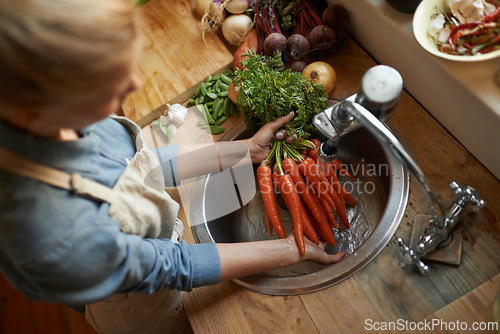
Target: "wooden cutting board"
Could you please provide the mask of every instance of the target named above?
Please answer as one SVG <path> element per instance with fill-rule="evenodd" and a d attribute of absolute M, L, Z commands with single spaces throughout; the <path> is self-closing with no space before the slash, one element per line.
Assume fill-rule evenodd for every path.
<path fill-rule="evenodd" d="M 232 61 L 232 55 L 218 36 L 212 33 L 205 34 L 205 43 L 202 39 L 200 17 L 192 10 L 192 1 L 171 0 L 167 1 L 151 0 L 139 8 L 139 23 L 144 34 L 143 39 L 143 49 L 139 59 L 138 74 L 143 84 L 140 89 L 130 94 L 122 106 L 123 113 L 128 117 L 134 120 L 139 120 L 153 110 L 190 88 L 213 72 Z"/>

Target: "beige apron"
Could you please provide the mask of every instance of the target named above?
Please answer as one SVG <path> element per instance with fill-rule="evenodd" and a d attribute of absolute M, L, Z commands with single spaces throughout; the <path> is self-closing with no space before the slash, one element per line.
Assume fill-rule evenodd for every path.
<path fill-rule="evenodd" d="M 137 152 L 112 189 L 78 174 L 69 174 L 56 169 L 29 161 L 11 153 L 0 147 L 0 167 L 12 172 L 36 179 L 55 186 L 73 191 L 80 195 L 110 203 L 109 212 L 110 216 L 119 221 L 123 232 L 149 238 L 170 238 L 175 242 L 179 242 L 183 229 L 183 223 L 176 218 L 180 207 L 165 191 L 162 169 L 156 155 L 150 150 L 144 147 L 139 133 L 140 129 L 135 123 L 123 117 L 112 117 L 127 128 L 136 142 Z M 182 293 L 179 291 L 163 290 L 150 295 L 131 293 L 114 295 L 102 301 L 86 305 L 86 319 L 100 333 L 164 333 L 176 328 L 176 311 L 181 308 Z"/>

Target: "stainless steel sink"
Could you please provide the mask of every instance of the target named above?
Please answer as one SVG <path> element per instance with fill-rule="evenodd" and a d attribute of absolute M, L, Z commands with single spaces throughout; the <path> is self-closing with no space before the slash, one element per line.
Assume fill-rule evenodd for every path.
<path fill-rule="evenodd" d="M 391 239 L 400 223 L 407 205 L 409 186 L 409 177 L 403 166 L 388 153 L 367 130 L 361 128 L 342 138 L 339 147 L 339 157 L 355 177 L 355 182 L 343 176 L 340 179 L 357 200 L 356 206 L 348 209 L 348 216 L 351 223 L 351 229 L 334 233 L 336 241 L 335 247 L 327 246 L 326 251 L 333 254 L 342 251 L 348 255 L 340 262 L 332 265 L 321 265 L 309 262 L 304 262 L 282 269 L 236 279 L 234 283 L 260 293 L 275 295 L 292 295 L 312 292 L 335 284 L 351 276 L 375 258 L 375 257 Z M 257 188 L 253 171 L 257 166 L 239 166 L 223 172 L 198 178 L 193 187 L 191 210 L 192 231 L 198 243 L 215 242 L 219 243 L 252 241 L 270 239 L 265 226 L 261 196 Z M 222 140 L 229 141 L 248 137 L 244 123 L 240 123 L 227 133 Z M 291 216 L 279 199 L 281 217 L 288 234 L 292 229 Z"/>

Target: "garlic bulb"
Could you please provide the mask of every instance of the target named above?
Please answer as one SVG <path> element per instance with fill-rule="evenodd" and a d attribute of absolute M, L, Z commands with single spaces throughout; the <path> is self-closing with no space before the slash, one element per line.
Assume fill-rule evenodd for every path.
<path fill-rule="evenodd" d="M 167 107 L 165 119 L 166 123 L 176 126 L 176 127 L 183 123 L 186 117 L 188 109 L 180 104 L 172 104 L 174 105 L 167 104 Z"/>

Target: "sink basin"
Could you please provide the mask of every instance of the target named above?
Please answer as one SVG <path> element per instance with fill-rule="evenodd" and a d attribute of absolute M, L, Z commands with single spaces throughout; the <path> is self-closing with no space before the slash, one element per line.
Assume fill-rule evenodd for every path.
<path fill-rule="evenodd" d="M 336 243 L 334 247 L 328 246 L 324 249 L 331 254 L 343 251 L 347 256 L 340 262 L 332 265 L 321 265 L 310 262 L 302 262 L 286 268 L 240 278 L 232 282 L 257 292 L 272 295 L 294 295 L 316 291 L 337 283 L 351 276 L 373 260 L 390 240 L 401 222 L 407 204 L 409 187 L 409 176 L 401 164 L 387 152 L 366 129 L 359 129 L 343 137 L 339 145 L 339 157 L 355 178 L 355 182 L 343 176 L 340 180 L 356 199 L 357 203 L 354 207 L 346 209 L 351 226 L 351 230 L 334 231 Z M 198 178 L 193 187 L 191 209 L 191 220 L 194 237 L 198 243 L 224 243 L 254 241 L 270 239 L 264 220 L 262 199 L 254 177 L 254 169 L 258 166 L 244 165 L 216 174 L 212 174 Z M 229 141 L 246 138 L 248 134 L 243 121 L 229 131 L 221 140 Z M 291 216 L 284 205 L 282 199 L 278 198 L 280 214 L 287 234 L 293 230 Z M 273 239 L 278 237 L 273 232 Z"/>

